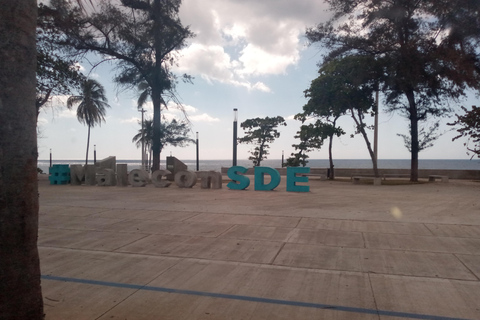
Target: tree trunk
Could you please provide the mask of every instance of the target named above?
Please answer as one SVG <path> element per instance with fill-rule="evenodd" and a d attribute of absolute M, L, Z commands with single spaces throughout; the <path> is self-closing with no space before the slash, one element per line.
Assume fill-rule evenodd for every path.
<path fill-rule="evenodd" d="M 160 142 L 161 134 L 161 100 L 160 93 L 158 89 L 152 89 L 153 113 L 153 131 L 152 152 L 153 156 L 152 163 L 152 172 L 159 170 L 160 166 L 161 140 Z"/>
<path fill-rule="evenodd" d="M 365 130 L 365 125 L 362 119 L 361 114 L 358 115 L 358 119 L 355 113 L 354 109 L 350 109 L 351 115 L 356 125 L 357 129 L 361 134 L 367 146 L 368 151 L 372 161 L 373 167 L 373 169 L 375 177 L 379 177 L 379 173 L 378 169 L 377 160 L 375 154 L 373 150 L 367 134 Z"/>
<path fill-rule="evenodd" d="M 162 29 L 162 8 L 160 0 L 154 0 L 153 7 L 153 13 L 155 17 L 154 22 L 154 36 L 155 58 L 156 59 L 153 74 L 153 81 L 150 83 L 152 91 L 153 113 L 153 136 L 152 149 L 153 155 L 152 172 L 160 169 L 161 135 L 161 105 L 163 88 L 161 88 L 162 78 L 162 67 L 161 65 L 162 59 L 161 55 L 162 41 L 160 33 Z"/>
<path fill-rule="evenodd" d="M 264 149 L 263 141 L 259 147 L 259 150 L 256 166 L 260 166 L 261 164 L 261 163 L 263 156 L 263 151 L 264 153 L 263 149 Z"/>
<path fill-rule="evenodd" d="M 409 112 L 411 135 L 411 171 L 410 182 L 418 182 L 418 156 L 419 152 L 418 121 L 418 112 L 414 96 L 413 90 L 411 90 L 406 93 L 409 104 Z"/>
<path fill-rule="evenodd" d="M 329 136 L 329 163 L 330 165 L 329 176 L 328 178 L 332 180 L 335 178 L 334 171 L 333 157 L 332 153 L 333 139 L 333 134 Z"/>
<path fill-rule="evenodd" d="M 37 148 L 36 135 L 36 119 L 37 113 L 35 99 L 36 44 L 35 39 L 37 1 L 31 0 L 2 0 L 0 15 L 0 186 L 0 319 L 43 319 L 43 305 L 40 282 L 40 271 L 37 244 L 38 224 Z"/>
<path fill-rule="evenodd" d="M 330 136 L 329 134 L 329 165 L 330 165 L 328 177 L 329 179 L 334 180 L 335 176 L 334 172 L 333 155 L 332 151 L 333 147 L 333 138 L 335 134 L 333 132 Z M 338 116 L 336 116 L 332 122 L 331 120 L 332 127 L 333 129 L 336 128 L 336 122 L 338 118 Z"/>
<path fill-rule="evenodd" d="M 149 152 L 149 156 L 148 167 L 151 172 L 154 172 L 151 170 L 152 166 L 152 149 L 150 149 Z"/>
<path fill-rule="evenodd" d="M 88 125 L 87 143 L 86 152 L 86 160 L 85 165 L 89 164 L 88 163 L 88 156 L 89 148 L 90 132 L 90 125 Z"/>

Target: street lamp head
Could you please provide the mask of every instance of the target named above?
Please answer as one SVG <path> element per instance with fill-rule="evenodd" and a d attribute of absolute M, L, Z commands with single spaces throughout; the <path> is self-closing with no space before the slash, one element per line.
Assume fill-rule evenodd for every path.
<path fill-rule="evenodd" d="M 238 118 L 238 109 L 236 108 L 233 109 L 234 113 L 234 121 L 236 122 Z"/>

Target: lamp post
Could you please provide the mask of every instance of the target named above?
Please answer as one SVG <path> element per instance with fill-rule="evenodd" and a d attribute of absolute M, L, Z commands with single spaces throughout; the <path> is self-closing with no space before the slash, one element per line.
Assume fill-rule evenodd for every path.
<path fill-rule="evenodd" d="M 96 164 L 96 145 L 94 145 L 94 164 Z"/>
<path fill-rule="evenodd" d="M 51 169 L 52 165 L 52 149 L 50 149 L 50 166 L 49 166 Z"/>
<path fill-rule="evenodd" d="M 199 135 L 197 131 L 196 134 L 196 171 L 199 171 Z"/>
<path fill-rule="evenodd" d="M 141 151 L 141 167 L 142 169 L 146 169 L 146 166 L 145 161 L 146 163 L 145 156 L 145 139 L 144 120 L 144 114 L 145 110 L 143 108 L 140 110 L 141 114 L 141 130 L 142 134 L 141 139 L 142 146 Z"/>
<path fill-rule="evenodd" d="M 238 112 L 237 108 L 235 108 L 233 109 L 234 113 L 233 130 L 233 166 L 236 166 L 237 164 L 237 126 Z"/>
<path fill-rule="evenodd" d="M 374 128 L 374 164 L 377 169 L 378 167 L 378 120 L 379 114 L 378 116 L 379 110 L 379 90 L 377 89 L 376 91 L 375 108 Z"/>
<path fill-rule="evenodd" d="M 282 155 L 281 166 L 283 169 L 284 165 L 284 150 L 282 150 Z"/>

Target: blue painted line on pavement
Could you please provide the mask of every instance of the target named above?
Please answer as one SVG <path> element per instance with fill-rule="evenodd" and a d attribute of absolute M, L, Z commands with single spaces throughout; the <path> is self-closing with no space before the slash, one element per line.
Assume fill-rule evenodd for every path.
<path fill-rule="evenodd" d="M 41 279 L 47 280 L 86 284 L 111 287 L 159 292 L 199 296 L 253 302 L 282 305 L 301 307 L 339 311 L 355 313 L 368 314 L 415 319 L 444 320 L 467 320 L 469 319 L 447 317 L 410 313 L 382 310 L 377 310 L 371 309 L 313 303 L 275 299 L 227 294 L 188 290 L 149 286 L 112 282 L 56 276 L 48 275 L 42 275 Z"/>

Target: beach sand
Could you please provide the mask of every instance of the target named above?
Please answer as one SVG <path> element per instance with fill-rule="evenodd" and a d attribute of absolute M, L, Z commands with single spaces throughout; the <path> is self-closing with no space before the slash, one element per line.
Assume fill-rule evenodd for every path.
<path fill-rule="evenodd" d="M 480 319 L 480 183 L 461 180 L 410 185 L 355 185 L 348 181 L 323 181 L 311 179 L 309 193 L 286 193 L 284 180 L 274 192 L 253 191 L 253 179 L 248 191 L 229 190 L 225 183 L 221 190 L 183 189 L 172 186 L 166 189 L 155 188 L 150 184 L 145 188 L 51 185 L 44 178 L 39 181 L 40 211 L 39 246 L 46 319 L 406 319 Z"/>

